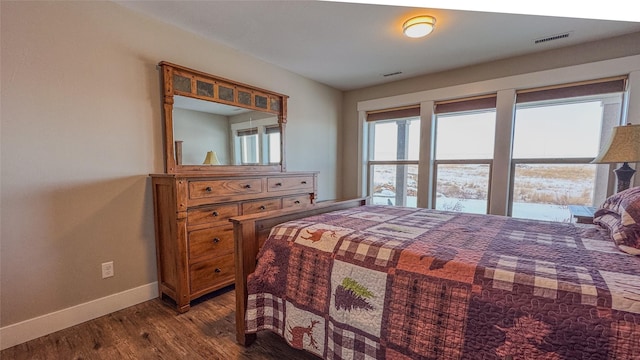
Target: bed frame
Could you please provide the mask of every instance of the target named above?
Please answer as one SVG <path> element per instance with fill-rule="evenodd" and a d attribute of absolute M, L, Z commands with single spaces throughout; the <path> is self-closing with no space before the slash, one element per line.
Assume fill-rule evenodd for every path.
<path fill-rule="evenodd" d="M 334 202 L 323 202 L 291 210 L 274 211 L 265 213 L 248 215 L 231 218 L 234 227 L 235 245 L 235 262 L 236 280 L 235 284 L 236 298 L 236 339 L 239 344 L 246 346 L 250 345 L 256 338 L 256 334 L 245 334 L 245 315 L 248 297 L 247 290 L 247 276 L 255 271 L 257 254 L 260 248 L 270 233 L 271 228 L 281 223 L 323 213 L 351 208 L 365 205 L 369 202 L 367 198 L 356 199 Z"/>

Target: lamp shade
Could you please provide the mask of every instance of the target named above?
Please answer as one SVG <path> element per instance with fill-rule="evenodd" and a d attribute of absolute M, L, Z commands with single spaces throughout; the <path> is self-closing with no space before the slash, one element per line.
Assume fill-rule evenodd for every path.
<path fill-rule="evenodd" d="M 204 160 L 203 165 L 220 165 L 219 159 L 218 158 L 216 152 L 212 151 L 208 151 Z"/>
<path fill-rule="evenodd" d="M 436 19 L 434 17 L 426 15 L 414 17 L 406 21 L 403 25 L 403 32 L 407 37 L 416 38 L 424 37 L 432 32 L 435 26 Z"/>
<path fill-rule="evenodd" d="M 593 163 L 613 163 L 636 162 L 640 162 L 640 125 L 628 124 L 627 125 L 614 127 L 609 141 L 606 145 L 592 162 Z"/>

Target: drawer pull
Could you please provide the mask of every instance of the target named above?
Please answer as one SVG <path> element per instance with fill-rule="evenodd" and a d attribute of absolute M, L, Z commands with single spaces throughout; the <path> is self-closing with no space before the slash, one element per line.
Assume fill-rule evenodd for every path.
<path fill-rule="evenodd" d="M 307 181 L 301 181 L 301 184 L 307 184 Z"/>
<path fill-rule="evenodd" d="M 210 187 L 206 187 L 205 190 L 207 192 L 211 192 L 212 190 L 212 188 Z"/>
<path fill-rule="evenodd" d="M 282 183 L 279 182 L 274 185 L 277 187 L 283 186 L 282 185 Z"/>
<path fill-rule="evenodd" d="M 251 185 L 249 184 L 247 184 L 245 185 L 244 186 L 245 189 L 250 189 L 251 187 Z"/>
<path fill-rule="evenodd" d="M 266 208 L 266 206 L 264 205 L 262 205 L 258 208 L 261 210 L 265 210 Z"/>
<path fill-rule="evenodd" d="M 213 271 L 216 273 L 220 273 L 221 271 L 221 269 L 219 268 L 217 268 Z"/>
<path fill-rule="evenodd" d="M 213 239 L 214 244 L 215 243 L 219 243 L 220 241 L 220 239 L 216 237 L 216 238 Z"/>
<path fill-rule="evenodd" d="M 300 202 L 301 201 L 297 200 L 293 203 L 298 204 L 300 204 Z"/>
<path fill-rule="evenodd" d="M 215 217 L 219 216 L 219 213 L 217 211 L 213 211 L 211 215 Z"/>

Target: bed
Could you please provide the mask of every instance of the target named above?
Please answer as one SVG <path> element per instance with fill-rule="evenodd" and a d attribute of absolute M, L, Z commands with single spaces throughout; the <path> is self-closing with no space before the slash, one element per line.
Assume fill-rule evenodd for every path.
<path fill-rule="evenodd" d="M 363 199 L 315 206 L 298 212 L 271 213 L 264 217 L 252 216 L 233 219 L 236 238 L 236 333 L 239 344 L 250 345 L 258 331 L 269 330 L 279 334 L 291 345 L 329 359 L 640 359 L 640 258 L 632 253 L 640 247 L 637 220 L 640 215 L 640 191 L 636 190 L 632 202 L 613 196 L 595 213 L 598 226 L 525 220 L 506 217 L 365 204 Z"/>

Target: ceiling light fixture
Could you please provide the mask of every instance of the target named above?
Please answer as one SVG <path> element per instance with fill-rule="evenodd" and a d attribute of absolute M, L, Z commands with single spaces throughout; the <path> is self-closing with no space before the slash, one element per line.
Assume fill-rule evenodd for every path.
<path fill-rule="evenodd" d="M 404 34 L 408 37 L 414 38 L 418 38 L 423 37 L 431 33 L 435 27 L 436 19 L 431 16 L 424 15 L 420 16 L 414 17 L 406 21 L 403 25 L 403 30 Z"/>

